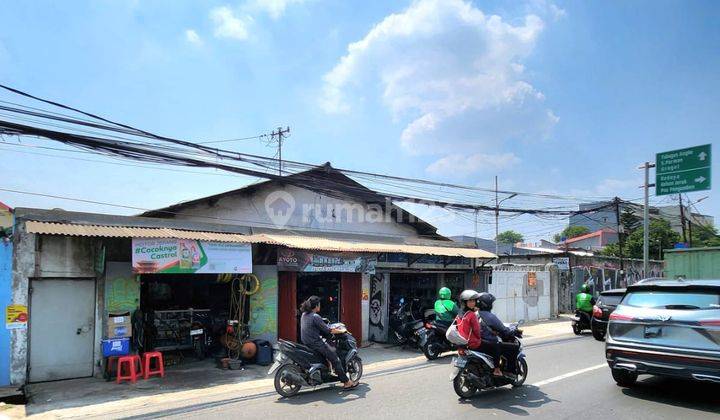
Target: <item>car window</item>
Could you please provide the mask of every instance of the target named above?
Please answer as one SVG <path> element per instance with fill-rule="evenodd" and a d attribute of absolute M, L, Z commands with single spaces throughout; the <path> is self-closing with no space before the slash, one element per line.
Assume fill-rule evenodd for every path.
<path fill-rule="evenodd" d="M 623 305 L 650 308 L 660 308 L 686 310 L 709 309 L 720 309 L 720 293 L 704 292 L 682 292 L 660 291 L 638 291 L 627 294 L 623 301 Z"/>
<path fill-rule="evenodd" d="M 600 295 L 599 300 L 600 304 L 608 305 L 612 305 L 615 306 L 619 304 L 623 296 L 621 295 Z"/>

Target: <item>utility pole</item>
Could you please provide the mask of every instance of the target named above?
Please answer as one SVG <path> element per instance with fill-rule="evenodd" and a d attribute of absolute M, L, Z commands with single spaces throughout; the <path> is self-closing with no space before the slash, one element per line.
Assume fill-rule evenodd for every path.
<path fill-rule="evenodd" d="M 682 194 L 678 194 L 679 204 L 680 217 L 681 221 L 681 226 L 683 242 L 687 244 L 687 239 L 685 221 L 684 207 L 683 206 Z"/>
<path fill-rule="evenodd" d="M 624 233 L 620 230 L 624 230 L 621 224 L 620 219 L 620 201 L 619 197 L 615 197 L 614 200 L 615 205 L 616 223 L 619 245 L 620 269 L 621 274 L 624 280 L 624 256 L 623 252 L 624 244 Z"/>
<path fill-rule="evenodd" d="M 495 240 L 495 254 L 499 256 L 499 245 L 498 241 L 499 229 L 499 212 L 498 189 L 498 178 L 499 177 L 495 176 L 495 199 L 496 203 L 495 214 L 495 229 L 496 233 Z"/>
<path fill-rule="evenodd" d="M 643 268 L 644 272 L 643 275 L 646 276 L 649 271 L 649 188 L 656 185 L 649 183 L 649 174 L 650 168 L 654 168 L 655 164 L 648 162 L 646 162 L 637 169 L 644 169 L 644 199 L 643 222 Z"/>
<path fill-rule="evenodd" d="M 278 127 L 276 131 L 271 132 L 271 142 L 277 142 L 278 148 L 278 175 L 282 176 L 282 152 L 283 138 L 288 137 L 290 132 L 289 126 L 284 129 L 282 127 Z"/>

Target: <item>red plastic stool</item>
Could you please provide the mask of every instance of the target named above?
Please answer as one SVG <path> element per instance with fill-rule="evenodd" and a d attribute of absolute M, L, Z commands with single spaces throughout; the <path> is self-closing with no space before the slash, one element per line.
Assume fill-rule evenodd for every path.
<path fill-rule="evenodd" d="M 154 352 L 147 352 L 143 354 L 144 379 L 148 379 L 151 375 L 159 375 L 164 378 L 164 366 L 162 353 L 156 351 Z M 151 370 L 151 363 L 152 359 L 156 361 L 157 367 Z"/>
<path fill-rule="evenodd" d="M 117 381 L 118 385 L 122 380 L 129 380 L 133 383 L 135 383 L 138 377 L 143 375 L 143 368 L 140 357 L 139 355 L 129 355 L 127 356 L 123 356 L 118 358 L 117 370 Z M 128 374 L 123 374 L 123 368 L 124 364 L 127 368 Z"/>

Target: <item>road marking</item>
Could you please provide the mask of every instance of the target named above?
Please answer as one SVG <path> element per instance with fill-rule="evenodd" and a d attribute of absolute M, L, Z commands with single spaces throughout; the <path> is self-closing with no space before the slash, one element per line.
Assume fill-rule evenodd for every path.
<path fill-rule="evenodd" d="M 603 368 L 603 367 L 607 367 L 607 363 L 603 363 L 598 365 L 578 370 L 554 377 L 532 384 L 532 386 L 539 387 L 575 376 Z"/>

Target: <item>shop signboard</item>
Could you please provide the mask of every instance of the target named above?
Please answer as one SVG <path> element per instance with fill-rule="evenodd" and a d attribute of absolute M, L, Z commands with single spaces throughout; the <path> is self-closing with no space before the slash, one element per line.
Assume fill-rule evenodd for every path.
<path fill-rule="evenodd" d="M 280 248 L 278 252 L 277 266 L 279 271 L 318 272 L 349 272 L 374 274 L 377 261 L 377 256 L 373 254 L 343 253 L 337 252 L 326 252 L 320 253 L 284 248 Z"/>
<path fill-rule="evenodd" d="M 570 266 L 569 261 L 569 257 L 558 257 L 551 260 L 557 265 L 559 270 L 569 270 Z"/>
<path fill-rule="evenodd" d="M 148 273 L 252 273 L 252 253 L 250 244 L 202 241 L 181 239 L 155 239 L 133 238 L 132 243 L 132 262 L 133 272 L 137 274 Z"/>

